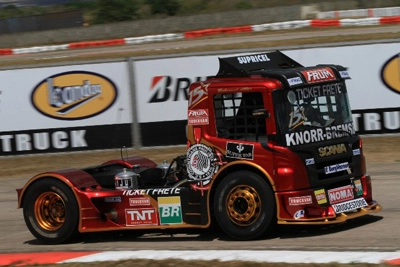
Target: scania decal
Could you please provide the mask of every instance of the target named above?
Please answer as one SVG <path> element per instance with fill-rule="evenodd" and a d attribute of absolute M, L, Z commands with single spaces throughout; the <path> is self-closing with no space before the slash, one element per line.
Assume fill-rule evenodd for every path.
<path fill-rule="evenodd" d="M 333 71 L 329 68 L 321 68 L 317 69 L 314 69 L 302 71 L 302 73 L 306 79 L 306 80 L 308 84 L 315 83 L 324 82 L 334 80 L 336 80 L 336 77 Z"/>
<path fill-rule="evenodd" d="M 31 96 L 31 101 L 34 108 L 44 115 L 53 118 L 63 120 L 79 120 L 95 116 L 105 111 L 113 105 L 116 100 L 118 93 L 117 87 L 111 80 L 104 76 L 96 73 L 83 71 L 74 71 L 56 74 L 41 81 L 33 90 Z"/>
<path fill-rule="evenodd" d="M 151 96 L 148 103 L 157 103 L 169 101 L 188 101 L 188 90 L 190 86 L 193 82 L 198 82 L 203 81 L 207 79 L 207 77 L 195 77 L 194 79 L 190 79 L 186 77 L 177 78 L 169 76 L 154 76 L 151 81 L 150 88 Z"/>
<path fill-rule="evenodd" d="M 344 124 L 333 126 L 322 128 L 318 128 L 296 132 L 288 133 L 285 135 L 286 141 L 287 146 L 292 146 L 311 143 L 324 141 L 338 138 L 349 135 L 355 134 L 353 123 Z"/>
<path fill-rule="evenodd" d="M 389 89 L 398 94 L 400 94 L 400 53 L 393 56 L 388 60 L 386 61 L 381 70 L 381 77 L 382 81 L 386 86 Z"/>
<path fill-rule="evenodd" d="M 319 154 L 320 157 L 324 157 L 334 155 L 343 153 L 347 152 L 347 148 L 346 148 L 345 144 L 341 143 L 342 144 L 338 144 L 329 146 L 320 147 L 318 148 Z"/>

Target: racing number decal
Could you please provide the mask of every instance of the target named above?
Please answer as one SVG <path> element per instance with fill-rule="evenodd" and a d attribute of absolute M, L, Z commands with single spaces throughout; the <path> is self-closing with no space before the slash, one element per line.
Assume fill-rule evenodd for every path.
<path fill-rule="evenodd" d="M 293 129 L 300 125 L 301 124 L 306 120 L 306 118 L 304 114 L 304 110 L 298 107 L 298 108 L 294 110 L 294 111 L 289 114 L 290 118 L 289 125 L 289 129 Z"/>

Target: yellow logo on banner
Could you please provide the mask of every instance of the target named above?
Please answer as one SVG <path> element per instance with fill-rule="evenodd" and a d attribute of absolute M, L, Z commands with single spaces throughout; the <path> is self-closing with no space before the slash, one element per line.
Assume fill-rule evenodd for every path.
<path fill-rule="evenodd" d="M 381 76 L 382 80 L 387 87 L 391 90 L 395 92 L 400 94 L 400 53 L 391 58 L 386 62 L 382 68 L 381 72 Z"/>
<path fill-rule="evenodd" d="M 36 86 L 32 93 L 31 100 L 34 107 L 43 114 L 50 117 L 63 120 L 77 120 L 92 117 L 105 111 L 113 105 L 117 97 L 117 89 L 113 82 L 104 76 L 91 72 L 77 71 L 72 72 L 67 72 L 54 75 L 45 79 Z"/>

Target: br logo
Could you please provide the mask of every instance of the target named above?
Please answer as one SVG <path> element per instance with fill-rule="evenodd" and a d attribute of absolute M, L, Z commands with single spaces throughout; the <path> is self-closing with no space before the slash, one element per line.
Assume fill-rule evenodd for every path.
<path fill-rule="evenodd" d="M 400 53 L 395 55 L 388 60 L 386 62 L 383 66 L 381 70 L 381 78 L 384 84 L 391 90 L 396 93 L 400 94 Z"/>
<path fill-rule="evenodd" d="M 178 196 L 174 196 L 172 197 L 158 197 L 158 203 L 160 218 L 160 224 L 181 224 L 182 222 L 182 210 L 181 206 L 180 197 Z"/>

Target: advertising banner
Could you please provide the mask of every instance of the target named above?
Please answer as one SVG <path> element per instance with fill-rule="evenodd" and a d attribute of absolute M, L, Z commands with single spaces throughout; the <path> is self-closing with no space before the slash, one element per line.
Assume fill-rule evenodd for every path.
<path fill-rule="evenodd" d="M 351 46 L 328 47 L 288 50 L 281 51 L 304 66 L 308 66 L 320 64 L 337 64 L 347 67 L 351 78 L 347 83 L 350 102 L 353 112 L 355 130 L 361 134 L 392 133 L 400 132 L 400 56 L 399 43 L 389 43 L 385 44 L 375 44 Z M 218 57 L 229 57 L 234 55 L 221 55 L 210 56 L 197 56 L 168 59 L 162 59 L 139 61 L 134 62 L 135 76 L 135 87 L 137 91 L 139 112 L 139 122 L 146 125 L 158 122 L 165 126 L 167 121 L 181 121 L 181 127 L 186 126 L 187 90 L 191 82 L 202 80 L 217 73 L 219 66 Z M 152 131 L 157 128 L 153 124 Z M 180 129 L 179 134 L 184 130 Z"/>
<path fill-rule="evenodd" d="M 212 76 L 216 74 L 219 68 L 217 56 L 192 56 L 178 58 L 158 59 L 139 61 L 134 62 L 134 77 L 137 100 L 138 114 L 138 120 L 140 124 L 142 143 L 143 146 L 149 146 L 183 144 L 186 142 L 186 135 L 188 96 L 188 88 L 192 82 L 205 80 L 208 76 Z"/>
<path fill-rule="evenodd" d="M 116 63 L 76 65 L 0 71 L 0 78 L 3 82 L 3 86 L 0 90 L 0 155 L 8 155 L 101 149 L 131 145 L 131 133 L 132 115 L 129 82 L 126 63 Z"/>
<path fill-rule="evenodd" d="M 204 80 L 209 76 L 215 75 L 218 71 L 218 56 L 192 56 L 188 57 L 148 60 L 134 62 L 135 78 L 135 84 L 138 107 L 139 123 L 148 122 L 186 120 L 187 112 L 188 89 L 191 83 Z"/>

